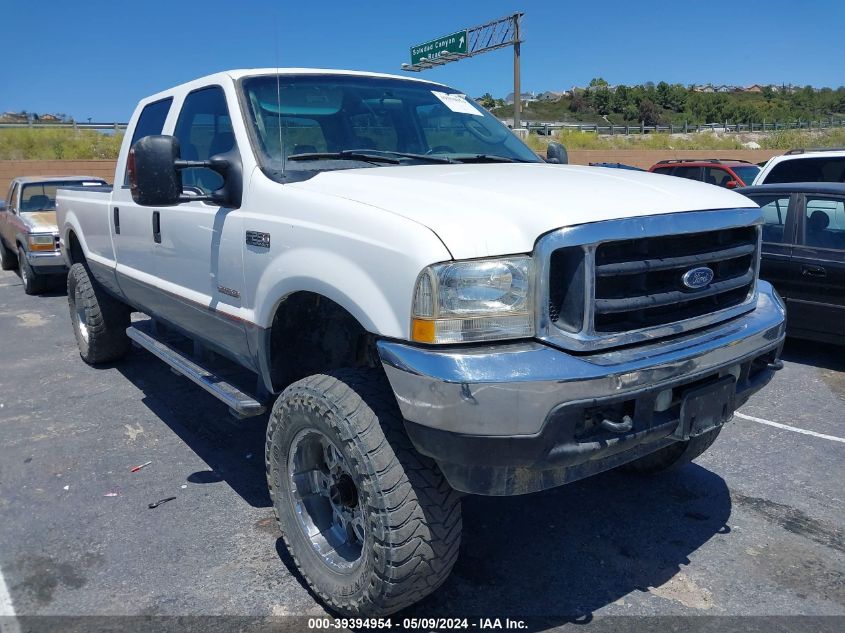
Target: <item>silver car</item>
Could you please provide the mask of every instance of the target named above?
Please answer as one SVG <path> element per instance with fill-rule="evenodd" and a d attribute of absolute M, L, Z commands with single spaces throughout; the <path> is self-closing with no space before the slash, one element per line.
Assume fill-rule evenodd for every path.
<path fill-rule="evenodd" d="M 50 276 L 62 274 L 67 270 L 59 250 L 59 236 L 56 224 L 55 203 L 57 189 L 69 187 L 99 187 L 107 184 L 102 179 L 88 176 L 58 176 L 52 177 L 37 176 L 33 177 L 19 177 L 12 180 L 5 204 L 0 204 L 0 267 L 4 270 L 18 269 L 26 294 L 38 294 L 45 289 Z"/>

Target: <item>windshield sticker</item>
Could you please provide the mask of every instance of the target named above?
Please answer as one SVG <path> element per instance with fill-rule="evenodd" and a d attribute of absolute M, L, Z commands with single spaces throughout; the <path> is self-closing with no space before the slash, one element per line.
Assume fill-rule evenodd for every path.
<path fill-rule="evenodd" d="M 473 105 L 466 100 L 466 95 L 462 94 L 451 94 L 432 90 L 432 94 L 448 107 L 452 111 L 458 113 L 472 114 L 478 116 L 484 116 Z"/>

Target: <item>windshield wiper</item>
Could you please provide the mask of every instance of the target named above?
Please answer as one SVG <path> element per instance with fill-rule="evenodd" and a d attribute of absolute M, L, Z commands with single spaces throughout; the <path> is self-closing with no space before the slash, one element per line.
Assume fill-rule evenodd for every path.
<path fill-rule="evenodd" d="M 400 160 L 392 157 L 380 154 L 357 150 L 344 150 L 337 152 L 311 152 L 295 154 L 288 156 L 287 160 L 297 161 L 320 160 L 353 160 L 367 162 L 395 164 L 400 164 Z"/>
<path fill-rule="evenodd" d="M 393 151 L 383 150 L 388 155 L 419 160 L 435 163 L 454 163 L 455 161 L 448 157 L 435 155 Z"/>
<path fill-rule="evenodd" d="M 464 163 L 498 163 L 531 162 L 528 161 L 501 156 L 488 154 L 474 154 L 476 155 L 456 156 L 451 157 L 453 161 Z"/>

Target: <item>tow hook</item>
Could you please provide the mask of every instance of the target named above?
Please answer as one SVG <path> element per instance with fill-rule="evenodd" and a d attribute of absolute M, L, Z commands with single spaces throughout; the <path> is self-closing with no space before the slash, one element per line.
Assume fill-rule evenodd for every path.
<path fill-rule="evenodd" d="M 774 371 L 779 371 L 784 368 L 784 364 L 782 360 L 777 359 L 767 364 L 767 368 Z"/>
<path fill-rule="evenodd" d="M 619 434 L 626 433 L 632 430 L 633 426 L 633 419 L 628 415 L 624 415 L 621 421 L 614 421 L 604 417 L 600 424 L 601 428 L 613 433 Z"/>

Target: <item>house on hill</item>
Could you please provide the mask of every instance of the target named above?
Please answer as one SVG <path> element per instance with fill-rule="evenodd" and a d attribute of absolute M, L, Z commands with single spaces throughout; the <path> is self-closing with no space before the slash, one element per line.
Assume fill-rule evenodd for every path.
<path fill-rule="evenodd" d="M 550 91 L 546 91 L 537 95 L 537 101 L 546 102 L 556 102 L 568 94 L 564 91 L 562 92 Z"/>
<path fill-rule="evenodd" d="M 0 117 L 0 123 L 25 123 L 29 121 L 27 113 L 23 112 L 4 112 Z"/>
<path fill-rule="evenodd" d="M 538 101 L 536 93 L 532 92 L 522 92 L 521 95 L 521 101 L 524 103 L 528 103 Z M 514 102 L 514 93 L 509 93 L 505 99 L 505 103 L 511 106 Z"/>

